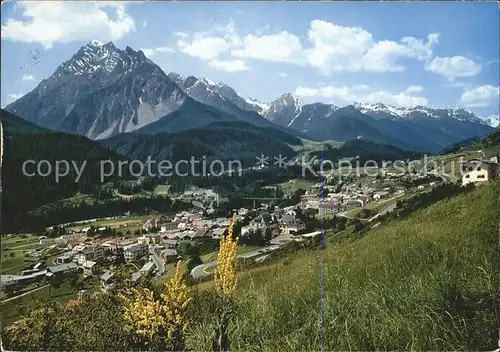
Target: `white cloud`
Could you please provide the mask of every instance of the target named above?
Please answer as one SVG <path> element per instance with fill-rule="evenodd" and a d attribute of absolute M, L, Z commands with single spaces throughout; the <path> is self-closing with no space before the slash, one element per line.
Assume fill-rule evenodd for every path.
<path fill-rule="evenodd" d="M 429 60 L 433 54 L 433 46 L 438 43 L 439 34 L 432 33 L 427 36 L 427 41 L 412 37 L 403 37 L 399 43 L 392 41 L 385 40 L 374 43 L 362 56 L 362 67 L 365 71 L 378 72 L 398 72 L 405 71 L 406 67 L 401 60 L 403 58 L 409 58 L 421 61 Z"/>
<path fill-rule="evenodd" d="M 420 86 L 416 86 L 412 85 L 408 87 L 405 91 L 405 93 L 407 93 L 420 92 L 424 90 L 424 88 Z"/>
<path fill-rule="evenodd" d="M 175 52 L 175 50 L 169 47 L 161 46 L 162 47 L 150 48 L 139 49 L 143 51 L 143 52 L 147 57 L 151 57 L 159 53 L 171 53 Z"/>
<path fill-rule="evenodd" d="M 225 71 L 229 72 L 246 71 L 250 69 L 250 67 L 246 66 L 245 62 L 241 60 L 213 60 L 209 62 L 210 66 L 216 69 Z"/>
<path fill-rule="evenodd" d="M 180 38 L 187 38 L 189 36 L 189 32 L 175 31 L 177 32 L 173 32 L 173 35 Z"/>
<path fill-rule="evenodd" d="M 469 88 L 465 90 L 461 96 L 460 102 L 468 107 L 483 107 L 498 104 L 500 99 L 499 86 L 485 85 L 473 88 Z"/>
<path fill-rule="evenodd" d="M 317 68 L 324 73 L 368 71 L 373 72 L 397 72 L 406 70 L 403 59 L 412 59 L 422 61 L 429 60 L 433 54 L 433 46 L 438 43 L 439 33 L 430 33 L 425 40 L 412 37 L 404 37 L 398 42 L 386 40 L 376 41 L 371 33 L 360 27 L 348 27 L 321 20 L 312 20 L 306 39 L 302 42 L 299 36 L 285 31 L 272 34 L 264 34 L 257 32 L 243 36 L 239 34 L 232 22 L 226 26 L 219 26 L 208 32 L 190 33 L 182 32 L 182 38 L 178 42 L 179 49 L 193 56 L 207 60 L 221 59 L 222 54 L 241 59 L 245 58 L 268 61 L 289 63 Z"/>
<path fill-rule="evenodd" d="M 403 64 L 398 62 L 398 58 L 402 56 L 409 55 L 409 49 L 403 45 L 392 41 L 383 40 L 373 44 L 367 51 L 358 58 L 352 57 L 346 57 L 345 60 L 348 63 L 341 68 L 342 71 L 356 71 L 363 70 L 375 72 L 401 72 L 406 70 L 406 68 Z"/>
<path fill-rule="evenodd" d="M 34 76 L 29 74 L 25 74 L 22 76 L 22 80 L 25 81 L 32 81 L 34 80 Z"/>
<path fill-rule="evenodd" d="M 427 60 L 431 58 L 433 54 L 433 50 L 432 49 L 434 45 L 439 44 L 439 33 L 430 33 L 427 37 L 427 42 L 420 39 L 412 37 L 405 37 L 401 39 L 401 42 L 406 45 L 409 50 L 409 56 L 414 57 L 422 61 Z"/>
<path fill-rule="evenodd" d="M 428 105 L 428 99 L 422 96 L 415 96 L 410 93 L 412 86 L 411 86 L 403 92 L 396 93 L 382 90 L 383 91 L 371 91 L 369 87 L 365 85 L 360 85 L 351 87 L 343 86 L 338 87 L 332 86 L 321 86 L 317 88 L 304 87 L 300 86 L 296 89 L 295 94 L 302 97 L 306 97 L 331 101 L 336 104 L 341 105 L 354 102 L 373 103 L 381 102 L 390 105 L 401 107 L 409 107 L 419 105 Z"/>
<path fill-rule="evenodd" d="M 476 63 L 472 60 L 466 58 L 462 56 L 455 56 L 451 57 L 435 57 L 432 61 L 425 63 L 425 69 L 427 70 L 446 77 L 452 80 L 456 78 L 471 77 L 475 76 L 479 74 L 481 70 L 481 65 Z"/>
<path fill-rule="evenodd" d="M 249 35 L 243 38 L 243 43 L 242 47 L 231 51 L 231 54 L 236 57 L 250 58 L 255 59 L 271 61 L 290 62 L 297 60 L 302 50 L 302 46 L 299 39 L 296 36 L 285 31 L 283 31 L 277 34 L 256 36 L 254 35 Z"/>
<path fill-rule="evenodd" d="M 374 45 L 372 34 L 365 30 L 359 27 L 347 27 L 336 25 L 332 23 L 320 20 L 315 20 L 310 23 L 310 28 L 308 32 L 308 40 L 312 43 L 313 47 L 305 51 L 305 59 L 309 65 L 320 68 L 323 72 L 346 71 L 358 71 L 362 69 L 362 56 Z M 356 58 L 359 60 L 351 60 Z"/>
<path fill-rule="evenodd" d="M 21 93 L 9 93 L 11 94 L 7 94 L 6 100 L 1 102 L 2 108 L 7 105 L 17 100 L 23 96 L 25 94 Z"/>
<path fill-rule="evenodd" d="M 451 80 L 443 85 L 445 86 L 443 87 L 454 88 L 461 88 L 465 89 L 470 86 L 470 85 L 463 82 L 455 81 L 456 80 Z"/>
<path fill-rule="evenodd" d="M 16 100 L 20 98 L 25 94 L 22 93 L 10 93 L 12 94 L 8 94 L 8 97 L 14 100 Z"/>
<path fill-rule="evenodd" d="M 147 19 L 146 21 L 145 19 L 142 24 L 143 27 L 147 27 L 148 23 Z"/>
<path fill-rule="evenodd" d="M 183 52 L 191 56 L 206 60 L 213 60 L 218 58 L 222 54 L 229 51 L 233 47 L 238 46 L 241 42 L 241 37 L 236 33 L 235 24 L 231 21 L 227 26 L 215 26 L 212 31 L 202 32 L 194 32 L 196 33 L 182 31 L 173 33 L 178 37 L 177 45 L 181 52 Z"/>
<path fill-rule="evenodd" d="M 210 60 L 215 59 L 221 54 L 229 50 L 231 46 L 229 42 L 222 38 L 211 36 L 213 37 L 207 37 L 195 39 L 190 43 L 188 43 L 183 40 L 178 40 L 177 44 L 181 51 L 195 57 L 206 60 Z"/>
<path fill-rule="evenodd" d="M 31 43 L 38 43 L 49 49 L 55 43 L 68 43 L 73 41 L 88 40 L 97 38 L 103 41 L 117 40 L 123 37 L 128 33 L 135 30 L 135 22 L 126 12 L 126 4 L 117 2 L 78 2 L 62 1 L 58 2 L 36 1 L 17 2 L 25 19 L 21 20 L 9 19 L 1 27 L 2 39 Z M 111 19 L 106 10 L 113 10 L 115 19 Z"/>
<path fill-rule="evenodd" d="M 359 27 L 347 27 L 321 20 L 312 20 L 307 37 L 310 44 L 309 48 L 302 44 L 296 35 L 285 32 L 269 35 L 256 36 L 252 35 L 245 37 L 243 48 L 231 50 L 234 56 L 273 61 L 288 62 L 303 65 L 308 65 L 320 69 L 323 73 L 368 71 L 375 72 L 394 72 L 403 71 L 407 68 L 401 62 L 401 58 L 411 58 L 423 61 L 429 59 L 432 55 L 432 46 L 437 44 L 439 35 L 435 33 L 430 33 L 426 41 L 412 37 L 403 37 L 400 43 L 386 40 L 375 42 L 371 33 Z"/>
<path fill-rule="evenodd" d="M 287 73 L 283 72 L 279 72 L 278 75 L 281 77 L 287 77 L 288 76 Z"/>

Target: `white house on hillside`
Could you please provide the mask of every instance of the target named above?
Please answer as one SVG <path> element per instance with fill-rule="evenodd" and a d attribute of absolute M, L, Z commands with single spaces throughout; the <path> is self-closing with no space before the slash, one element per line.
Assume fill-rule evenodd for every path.
<path fill-rule="evenodd" d="M 380 192 L 376 192 L 373 196 L 373 199 L 378 200 L 379 200 L 388 196 L 389 196 L 389 192 L 385 191 L 378 191 Z"/>
<path fill-rule="evenodd" d="M 500 176 L 500 164 L 497 162 L 497 158 L 492 158 L 492 160 L 487 161 L 479 159 L 472 159 L 468 161 L 461 164 L 462 178 L 462 185 L 466 185 L 470 183 L 485 182 L 496 178 Z"/>

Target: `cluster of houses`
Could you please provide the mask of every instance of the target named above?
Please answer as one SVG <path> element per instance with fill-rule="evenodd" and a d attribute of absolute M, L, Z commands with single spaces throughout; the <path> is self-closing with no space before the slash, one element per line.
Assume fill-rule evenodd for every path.
<path fill-rule="evenodd" d="M 21 283 L 29 283 L 53 273 L 60 273 L 78 269 L 87 277 L 100 277 L 103 286 L 109 285 L 115 275 L 109 267 L 121 254 L 126 262 L 144 262 L 142 266 L 130 279 L 134 281 L 145 275 L 153 274 L 161 275 L 165 272 L 167 264 L 178 259 L 177 249 L 182 241 L 218 240 L 227 233 L 231 220 L 227 218 L 206 219 L 201 212 L 184 212 L 179 213 L 172 217 L 162 216 L 153 217 L 143 223 L 143 234 L 139 236 L 112 238 L 101 236 L 90 236 L 88 227 L 54 238 L 42 236 L 38 239 L 41 245 L 52 245 L 33 252 L 38 256 L 47 256 L 40 251 L 55 251 L 57 256 L 50 267 L 46 268 L 38 265 L 20 275 L 2 275 L 2 286 Z M 301 234 L 305 228 L 304 224 L 295 216 L 295 212 L 291 209 L 281 209 L 277 208 L 272 212 L 267 212 L 263 208 L 251 213 L 247 208 L 237 210 L 240 220 L 251 218 L 248 224 L 242 228 L 242 234 L 258 230 L 265 232 L 268 228 L 272 230 L 273 237 L 283 234 Z M 96 229 L 97 235 L 101 229 Z"/>
<path fill-rule="evenodd" d="M 177 213 L 172 219 L 163 216 L 157 217 L 149 220 L 144 223 L 143 228 L 146 231 L 150 231 L 153 229 L 160 230 L 154 235 L 148 235 L 172 241 L 204 239 L 210 238 L 215 239 L 219 239 L 224 233 L 230 225 L 230 219 L 226 218 L 208 219 L 204 219 L 202 212 L 185 212 Z"/>
<path fill-rule="evenodd" d="M 391 172 L 387 170 L 391 163 L 387 163 L 379 170 L 381 179 L 373 180 L 373 187 L 366 185 L 361 185 L 356 182 L 344 185 L 339 193 L 331 193 L 336 188 L 326 185 L 323 187 L 331 192 L 321 199 L 317 191 L 308 191 L 301 199 L 299 206 L 304 209 L 321 209 L 326 214 L 332 214 L 366 206 L 368 203 L 381 200 L 392 196 L 401 195 L 409 191 L 404 187 L 400 186 L 396 186 L 392 188 L 374 189 L 378 183 L 384 183 L 396 180 L 399 181 L 406 181 L 425 180 L 429 177 L 428 173 L 422 170 L 402 173 Z M 460 163 L 462 179 L 461 180 L 463 186 L 472 183 L 486 182 L 500 177 L 500 165 L 498 157 L 494 157 L 489 159 L 471 159 Z M 415 187 L 417 191 L 426 189 L 430 187 L 436 186 L 437 182 L 423 183 Z M 320 184 L 315 187 L 319 188 Z"/>
<path fill-rule="evenodd" d="M 219 195 L 213 191 L 209 189 L 202 189 L 194 188 L 194 187 L 189 190 L 186 191 L 178 198 L 190 201 L 198 201 L 202 202 L 213 201 L 219 202 Z"/>
<path fill-rule="evenodd" d="M 292 206 L 281 210 L 279 207 L 275 207 L 272 212 L 263 211 L 257 216 L 250 220 L 249 224 L 241 228 L 241 235 L 243 236 L 250 232 L 261 231 L 261 233 L 266 233 L 269 229 L 273 238 L 280 235 L 297 235 L 302 233 L 305 229 L 305 224 L 297 217 L 295 211 Z"/>
<path fill-rule="evenodd" d="M 77 263 L 70 263 L 50 266 L 45 268 L 41 263 L 36 264 L 31 270 L 26 270 L 22 272 L 22 275 L 1 275 L 0 287 L 3 291 L 6 287 L 18 284 L 25 285 L 42 280 L 44 278 L 50 278 L 67 272 L 74 271 L 78 269 Z"/>
<path fill-rule="evenodd" d="M 304 209 L 314 209 L 319 211 L 321 209 L 324 214 L 332 214 L 357 208 L 362 207 L 369 203 L 389 196 L 390 194 L 388 190 L 381 190 L 370 194 L 358 193 L 330 193 L 322 199 L 316 194 L 307 194 L 302 197 L 299 206 Z"/>
<path fill-rule="evenodd" d="M 317 192 L 311 191 L 306 192 L 301 198 L 299 205 L 302 209 L 311 209 L 320 210 L 325 214 L 333 214 L 346 211 L 357 208 L 364 207 L 370 203 L 382 200 L 394 196 L 406 194 L 407 190 L 404 186 L 396 186 L 392 188 L 388 187 L 376 190 L 366 185 L 361 185 L 354 183 L 346 186 L 338 193 L 331 192 L 335 187 L 325 186 L 326 189 L 331 191 L 321 198 Z M 435 186 L 436 182 L 431 182 L 427 185 L 420 185 L 416 188 L 419 190 L 429 187 Z"/>
<path fill-rule="evenodd" d="M 163 216 L 151 219 L 145 222 L 144 226 L 144 230 L 148 231 L 155 228 L 160 230 L 156 233 L 142 236 L 139 240 L 148 243 L 161 243 L 168 248 L 174 248 L 178 245 L 179 241 L 188 240 L 193 241 L 205 239 L 213 239 L 217 240 L 226 235 L 231 221 L 229 218 L 224 218 L 208 219 L 204 218 L 201 212 L 183 212 L 176 214 L 174 218 L 169 219 Z M 248 225 L 242 227 L 240 235 L 244 235 L 251 231 L 255 231 L 259 230 L 264 233 L 268 228 L 272 231 L 274 237 L 281 234 L 290 234 L 299 233 L 305 229 L 304 225 L 296 216 L 295 211 L 291 207 L 284 209 L 276 207 L 272 212 L 268 212 L 265 206 L 254 211 L 250 211 L 245 208 L 234 210 L 239 216 L 239 221 L 250 218 Z M 250 213 L 254 214 L 253 218 Z"/>

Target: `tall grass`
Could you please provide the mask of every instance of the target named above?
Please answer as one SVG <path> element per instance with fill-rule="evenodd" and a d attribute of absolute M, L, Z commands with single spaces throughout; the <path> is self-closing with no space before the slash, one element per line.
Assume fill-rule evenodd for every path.
<path fill-rule="evenodd" d="M 470 193 L 437 203 L 406 218 L 380 226 L 357 240 L 344 240 L 337 244 L 329 244 L 324 250 L 324 262 L 326 274 L 324 324 L 325 334 L 324 349 L 329 350 L 484 350 L 495 349 L 500 319 L 500 300 L 499 287 L 500 259 L 498 244 L 498 233 L 500 224 L 500 183 L 496 182 Z M 236 294 L 238 307 L 230 336 L 232 350 L 259 351 L 317 350 L 321 348 L 319 336 L 320 265 L 319 250 L 302 252 L 291 260 L 287 259 L 243 276 Z M 188 338 L 188 346 L 196 350 L 207 350 L 209 343 L 211 314 L 209 293 L 205 293 L 205 297 L 196 299 L 192 309 L 199 313 Z"/>

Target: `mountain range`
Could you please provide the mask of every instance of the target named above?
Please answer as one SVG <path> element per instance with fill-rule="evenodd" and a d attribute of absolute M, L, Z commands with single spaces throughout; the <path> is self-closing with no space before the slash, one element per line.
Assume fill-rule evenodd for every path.
<path fill-rule="evenodd" d="M 36 88 L 5 108 L 9 112 L 47 129 L 82 135 L 95 140 L 102 140 L 123 133 L 133 132 L 141 134 L 174 133 L 202 127 L 215 123 L 240 122 L 263 128 L 273 128 L 304 139 L 346 141 L 354 139 L 363 139 L 396 146 L 403 149 L 425 152 L 437 153 L 447 146 L 462 140 L 484 135 L 492 131 L 497 122 L 493 120 L 489 123 L 465 109 L 437 109 L 421 106 L 409 108 L 398 108 L 382 104 L 370 104 L 354 103 L 343 107 L 321 103 L 303 104 L 292 93 L 286 93 L 270 103 L 263 103 L 253 99 L 243 99 L 227 84 L 193 76 L 184 76 L 172 72 L 167 74 L 141 51 L 126 47 L 123 51 L 110 42 L 104 45 L 95 39 L 79 49 L 70 59 L 62 63 L 50 77 L 41 81 Z"/>
<path fill-rule="evenodd" d="M 361 138 L 394 145 L 406 149 L 428 152 L 437 153 L 447 146 L 457 141 L 486 134 L 492 131 L 493 127 L 466 109 L 438 109 L 421 106 L 406 108 L 398 108 L 381 103 L 373 104 L 354 103 L 343 107 L 339 107 L 331 104 L 317 103 L 303 105 L 294 95 L 287 93 L 271 103 L 265 114 L 266 118 L 277 123 L 302 132 L 317 140 L 331 139 L 340 141 Z"/>

